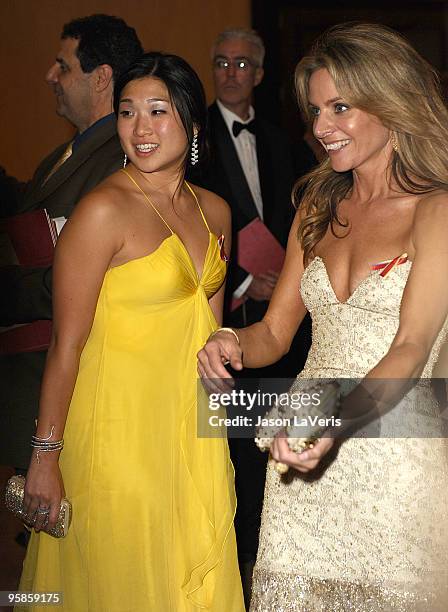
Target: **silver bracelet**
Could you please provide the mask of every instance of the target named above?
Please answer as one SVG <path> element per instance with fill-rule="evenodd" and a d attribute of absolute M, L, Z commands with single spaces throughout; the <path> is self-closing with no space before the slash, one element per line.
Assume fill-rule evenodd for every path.
<path fill-rule="evenodd" d="M 55 426 L 53 425 L 50 432 L 49 436 L 45 437 L 41 437 L 33 435 L 31 439 L 31 447 L 37 449 L 36 456 L 37 463 L 41 463 L 40 462 L 39 452 L 51 452 L 58 451 L 62 449 L 64 445 L 64 440 L 62 439 L 54 441 L 49 441 L 54 432 Z"/>

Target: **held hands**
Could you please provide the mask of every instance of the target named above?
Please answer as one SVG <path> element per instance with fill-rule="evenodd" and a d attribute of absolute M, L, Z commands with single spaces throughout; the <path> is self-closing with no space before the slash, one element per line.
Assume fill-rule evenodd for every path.
<path fill-rule="evenodd" d="M 209 393 L 224 392 L 228 390 L 229 386 L 233 386 L 233 378 L 224 366 L 230 364 L 233 369 L 240 370 L 243 368 L 242 353 L 237 334 L 229 328 L 223 328 L 215 331 L 209 338 L 206 344 L 198 353 L 198 372 L 202 380 L 202 384 Z"/>
<path fill-rule="evenodd" d="M 255 276 L 246 291 L 244 295 L 258 301 L 268 301 L 272 298 L 273 291 L 278 280 L 279 274 L 270 270 L 269 272 Z"/>
<path fill-rule="evenodd" d="M 243 366 L 242 352 L 236 332 L 230 329 L 222 328 L 213 333 L 203 348 L 198 352 L 198 372 L 201 377 L 203 386 L 210 393 L 219 393 L 227 391 L 229 386 L 233 386 L 233 379 L 225 367 L 229 363 L 234 370 L 241 370 Z M 278 463 L 282 463 L 303 473 L 307 473 L 316 468 L 322 459 L 331 449 L 335 443 L 335 439 L 331 437 L 324 437 L 315 442 L 313 447 L 299 453 L 290 450 L 286 437 L 278 436 L 273 439 L 270 448 L 271 457 Z"/>
<path fill-rule="evenodd" d="M 60 510 L 61 500 L 65 495 L 64 487 L 61 472 L 56 458 L 53 453 L 41 453 L 40 459 L 40 463 L 35 462 L 34 454 L 27 474 L 24 495 L 23 510 L 27 514 L 29 521 L 37 532 L 43 529 L 52 529 L 56 524 Z"/>

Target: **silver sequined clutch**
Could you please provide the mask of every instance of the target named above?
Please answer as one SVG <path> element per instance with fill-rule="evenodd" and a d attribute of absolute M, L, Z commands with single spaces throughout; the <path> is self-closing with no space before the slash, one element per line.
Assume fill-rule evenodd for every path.
<path fill-rule="evenodd" d="M 9 479 L 6 487 L 5 496 L 5 500 L 6 508 L 31 528 L 34 524 L 34 519 L 30 519 L 23 511 L 23 504 L 25 481 L 23 476 L 16 475 Z M 66 537 L 71 521 L 72 515 L 72 506 L 69 500 L 64 497 L 61 501 L 61 506 L 58 520 L 54 528 L 48 530 L 45 528 L 41 529 L 50 535 L 58 538 Z"/>

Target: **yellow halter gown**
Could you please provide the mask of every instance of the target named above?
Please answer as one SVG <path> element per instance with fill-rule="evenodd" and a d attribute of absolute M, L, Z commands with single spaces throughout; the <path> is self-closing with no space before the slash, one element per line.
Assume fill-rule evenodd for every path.
<path fill-rule="evenodd" d="M 162 218 L 171 233 L 153 253 L 108 270 L 103 282 L 91 331 L 81 357 L 79 371 L 65 430 L 65 446 L 59 460 L 67 495 L 73 505 L 73 521 L 66 539 L 57 540 L 44 533 L 32 534 L 19 590 L 37 592 L 61 591 L 65 600 L 61 610 L 72 612 L 185 612 L 200 610 L 219 612 L 243 612 L 243 605 L 233 526 L 235 503 L 233 473 L 226 440 L 197 438 L 197 387 L 196 354 L 217 324 L 207 301 L 223 283 L 226 270 L 215 235 L 211 233 L 198 203 L 210 240 L 200 279 L 183 243 Z"/>

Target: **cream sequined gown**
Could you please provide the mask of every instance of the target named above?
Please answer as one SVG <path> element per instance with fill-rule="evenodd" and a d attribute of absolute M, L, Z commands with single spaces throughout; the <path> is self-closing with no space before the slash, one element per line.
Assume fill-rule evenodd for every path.
<path fill-rule="evenodd" d="M 304 476 L 293 470 L 281 478 L 272 467 L 268 468 L 258 556 L 254 576 L 251 612 L 327 612 L 448 611 L 448 603 L 442 590 L 447 587 L 448 547 L 448 443 L 442 438 L 362 439 L 349 439 L 342 445 L 336 458 L 321 474 Z M 323 260 L 317 256 L 304 271 L 301 288 L 302 298 L 313 318 L 313 344 L 301 378 L 363 377 L 386 353 L 397 331 L 402 294 L 412 264 L 408 262 L 395 268 L 384 279 L 375 270 L 364 280 L 346 302 L 342 303 L 335 296 Z M 426 412 L 438 414 L 438 408 L 429 386 L 423 381 L 392 411 L 401 418 L 408 418 L 419 402 Z M 446 323 L 435 344 L 422 377 L 430 376 L 447 329 Z M 418 417 L 413 416 L 410 423 L 418 428 Z"/>

